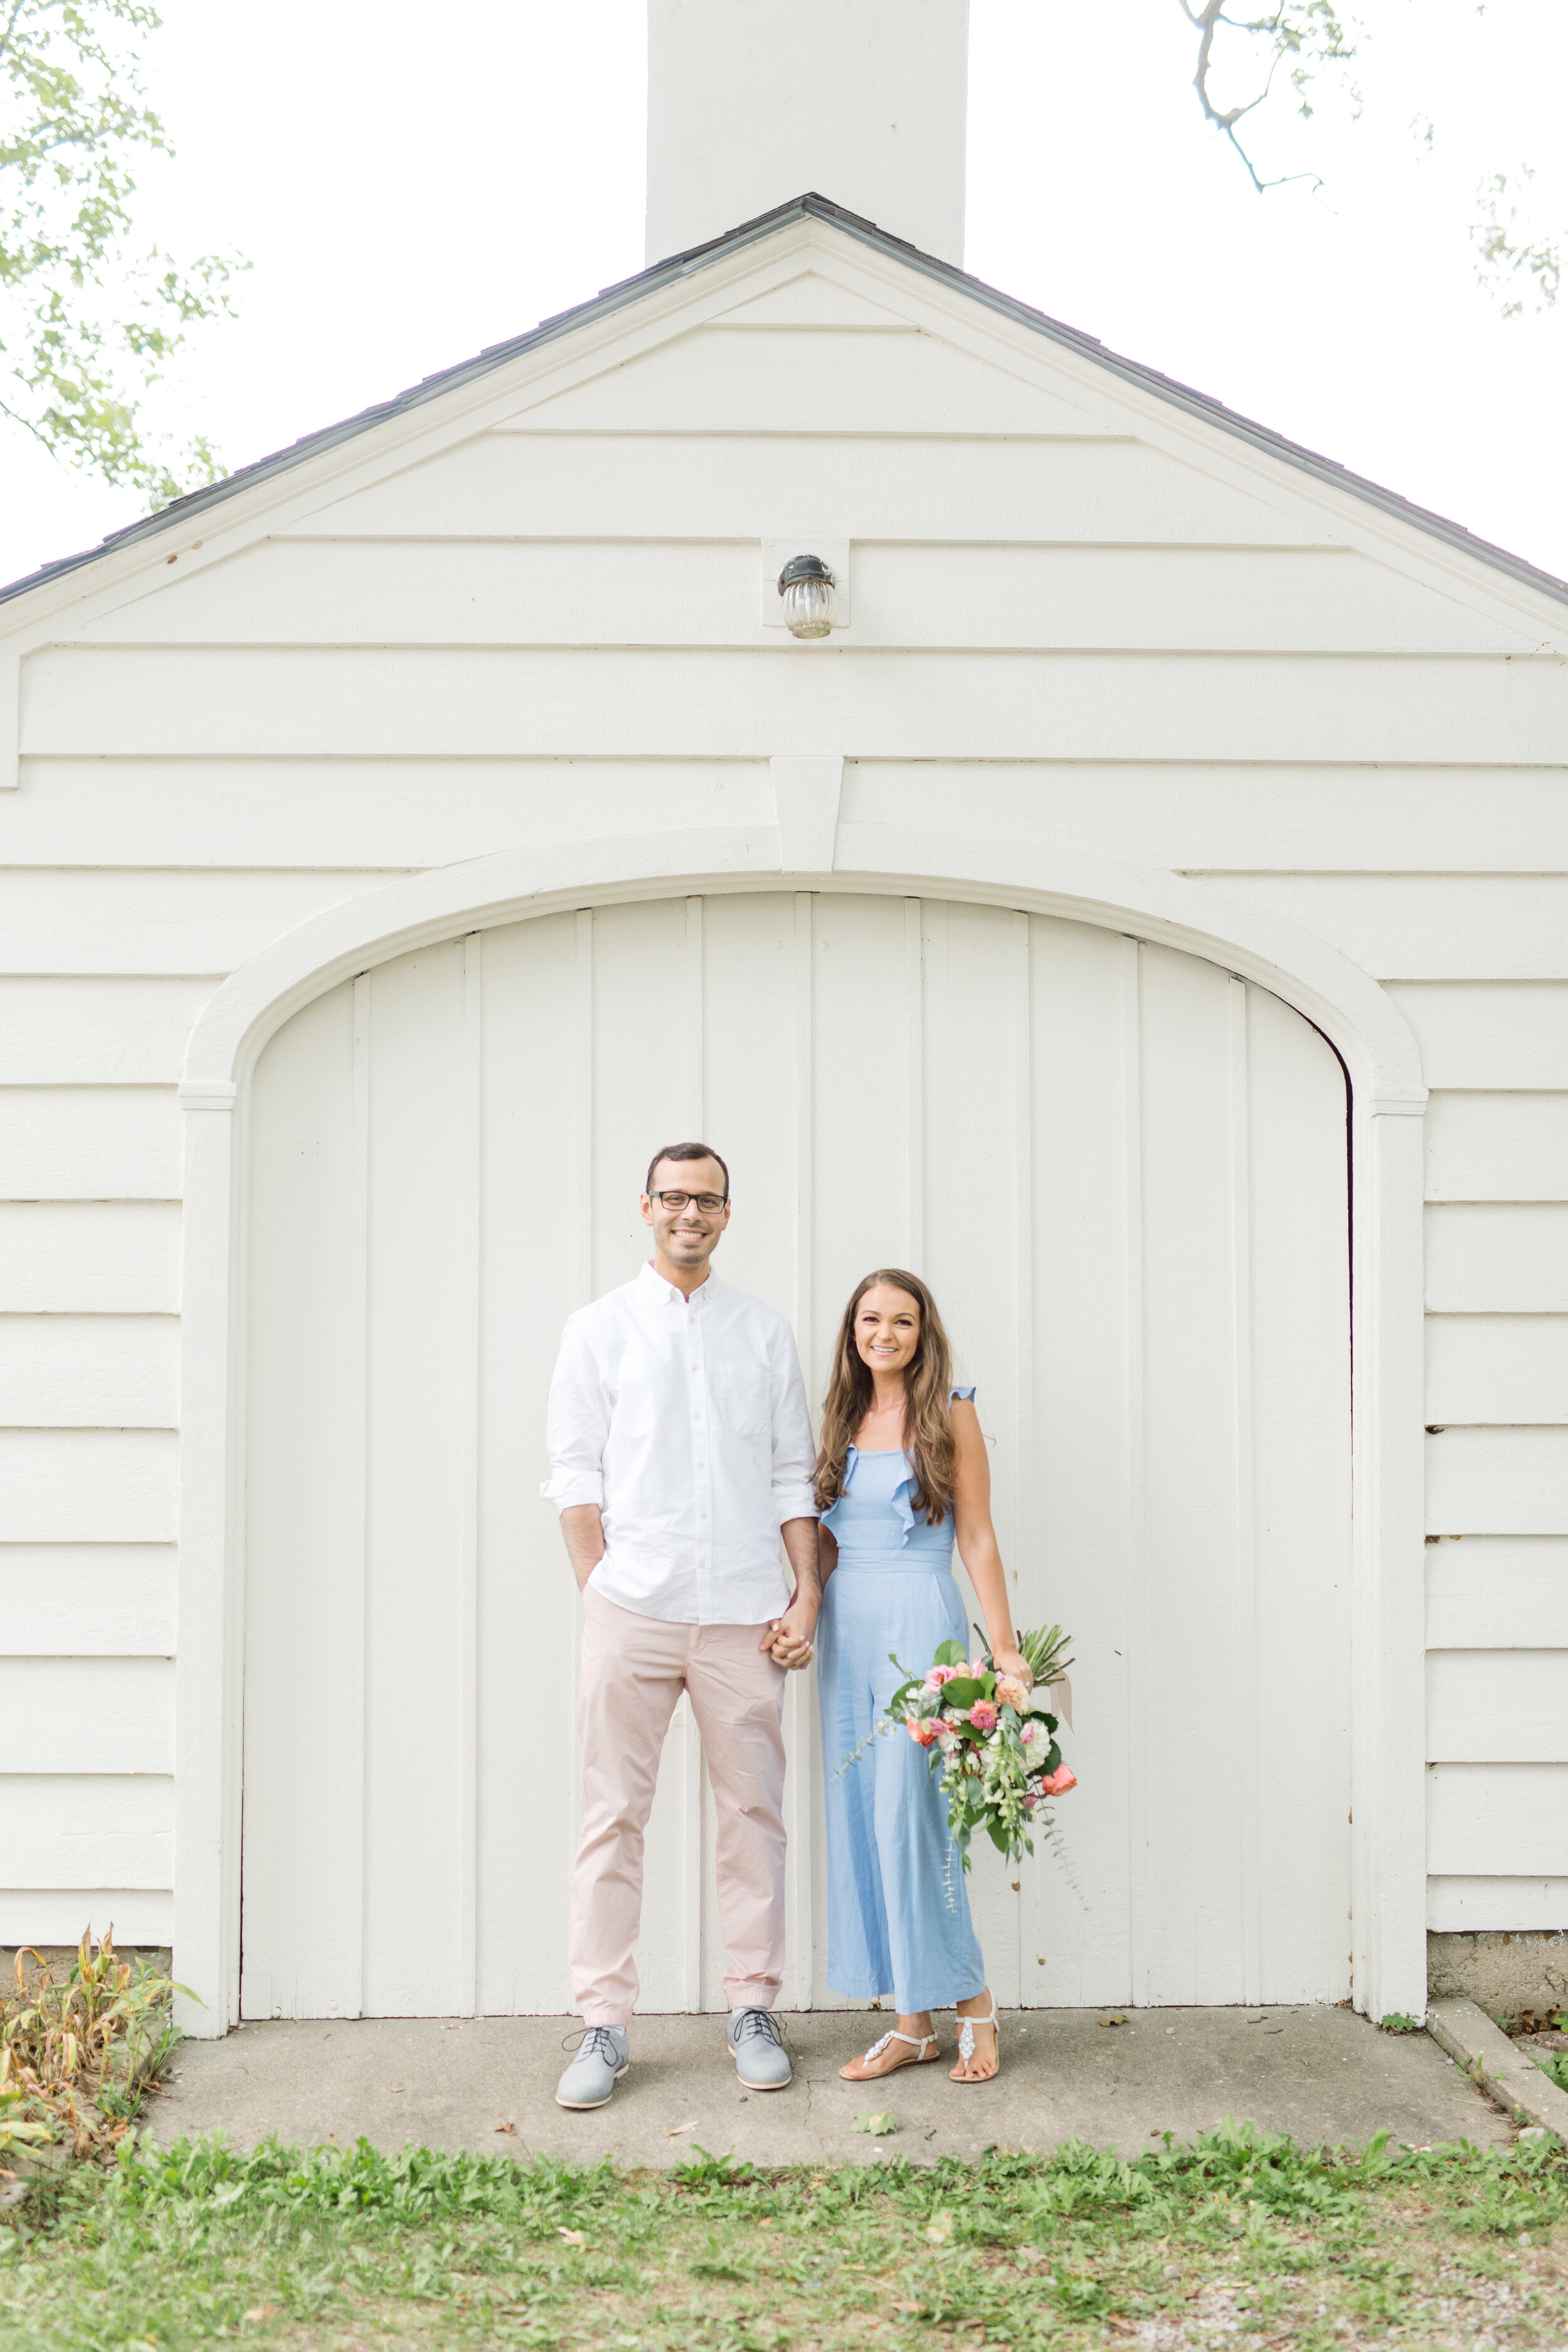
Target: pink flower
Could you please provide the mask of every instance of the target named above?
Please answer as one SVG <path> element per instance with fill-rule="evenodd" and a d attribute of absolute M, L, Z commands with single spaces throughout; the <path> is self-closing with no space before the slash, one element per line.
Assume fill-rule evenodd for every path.
<path fill-rule="evenodd" d="M 983 1732 L 988 1732 L 994 1728 L 998 1720 L 997 1709 L 991 1703 L 983 1700 L 975 1703 L 969 1711 L 968 1721 L 974 1729 Z"/>
<path fill-rule="evenodd" d="M 925 1678 L 924 1687 L 931 1690 L 940 1690 L 943 1685 L 957 1675 L 961 1670 L 951 1665 L 938 1664 L 932 1666 Z"/>
<path fill-rule="evenodd" d="M 1046 1738 L 1045 1727 L 1037 1717 L 1028 1717 L 1020 1725 L 1019 1738 L 1026 1748 L 1040 1745 Z"/>
<path fill-rule="evenodd" d="M 1064 1761 L 1050 1776 L 1042 1779 L 1039 1785 L 1041 1795 L 1053 1796 L 1067 1792 L 1077 1785 L 1077 1776 Z"/>
<path fill-rule="evenodd" d="M 931 1721 L 907 1717 L 908 1728 L 911 1738 L 924 1748 L 935 1743 L 939 1736 L 938 1725 Z"/>

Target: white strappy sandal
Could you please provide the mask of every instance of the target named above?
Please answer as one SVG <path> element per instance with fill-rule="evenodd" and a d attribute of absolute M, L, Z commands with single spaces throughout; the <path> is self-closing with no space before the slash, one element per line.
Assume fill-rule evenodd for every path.
<path fill-rule="evenodd" d="M 845 2069 L 839 2069 L 840 2078 L 854 2082 L 881 2079 L 887 2074 L 908 2066 L 935 2063 L 939 2054 L 936 2032 L 925 2037 L 912 2037 L 892 2030 L 882 2034 L 862 2056 L 861 2064 L 879 2057 L 894 2041 L 905 2042 L 917 2051 L 917 2057 L 883 2071 L 883 2076 L 853 2075 Z M 923 2054 L 929 2046 L 931 2054 L 929 2058 Z"/>
<path fill-rule="evenodd" d="M 973 2019 L 960 2014 L 958 2019 L 959 2030 L 958 2055 L 960 2066 L 967 2068 L 974 2054 L 976 2046 L 974 2026 L 989 2025 L 996 2032 L 996 2072 L 990 2076 L 973 2077 L 950 2072 L 950 2078 L 961 2084 L 974 2086 L 995 2079 L 1000 2071 L 1000 2030 L 995 1998 L 993 1994 L 989 2015 Z"/>

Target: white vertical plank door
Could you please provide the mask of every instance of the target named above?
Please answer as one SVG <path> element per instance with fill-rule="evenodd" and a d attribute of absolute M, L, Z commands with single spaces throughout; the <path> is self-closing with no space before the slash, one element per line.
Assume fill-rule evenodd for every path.
<path fill-rule="evenodd" d="M 735 893 L 583 909 L 423 950 L 338 989 L 293 1018 L 261 1057 L 252 1110 L 243 2008 L 247 2015 L 559 2012 L 569 2006 L 564 1925 L 575 1827 L 574 1651 L 580 1611 L 542 1480 L 545 1399 L 562 1321 L 577 1303 L 634 1276 L 647 1248 L 636 1202 L 651 1150 L 695 1132 L 729 1158 L 736 1208 L 719 1270 L 792 1316 L 816 1403 L 847 1291 L 874 1265 L 911 1263 L 933 1286 L 992 1448 L 995 1517 L 1019 1623 L 1059 1617 L 1076 1635 L 1074 1794 L 1059 1808 L 1068 1853 L 1012 1870 L 979 1855 L 970 1890 L 996 1990 L 1024 2004 L 1339 2000 L 1348 1989 L 1349 1321 L 1345 1083 L 1325 1041 L 1279 1001 L 1205 962 L 1094 929 L 989 907 L 838 894 Z M 649 2011 L 724 2006 L 710 1801 L 688 1709 L 672 1722 L 647 1844 L 641 2006 Z M 805 1675 L 787 1689 L 789 2004 L 831 2005 L 815 1690 Z"/>

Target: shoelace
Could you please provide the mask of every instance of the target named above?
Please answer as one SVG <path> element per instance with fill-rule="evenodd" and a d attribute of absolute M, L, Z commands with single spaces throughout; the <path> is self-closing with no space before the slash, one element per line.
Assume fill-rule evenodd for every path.
<path fill-rule="evenodd" d="M 619 2066 L 621 2054 L 613 2040 L 610 2029 L 603 2027 L 584 2028 L 575 2044 L 575 2056 L 580 2059 L 598 2056 L 613 2067 Z M 563 2049 L 570 2050 L 574 2046 L 568 2036 L 562 2045 Z"/>
<path fill-rule="evenodd" d="M 776 2021 L 772 2014 L 762 2009 L 748 2009 L 739 2013 L 739 2023 L 731 2030 L 737 2045 L 752 2038 L 763 2037 L 782 2048 L 782 2035 Z"/>

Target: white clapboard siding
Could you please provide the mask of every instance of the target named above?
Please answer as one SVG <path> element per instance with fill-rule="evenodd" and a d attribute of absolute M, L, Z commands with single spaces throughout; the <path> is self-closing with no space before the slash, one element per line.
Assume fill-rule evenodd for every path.
<path fill-rule="evenodd" d="M 171 1661 L 153 1658 L 0 1658 L 0 1775 L 168 1775 L 174 1770 L 174 1668 Z"/>
<path fill-rule="evenodd" d="M 705 439 L 647 433 L 576 436 L 533 431 L 483 435 L 321 507 L 293 528 L 310 537 L 550 538 L 759 539 L 784 519 L 831 515 L 838 535 L 858 541 L 903 539 L 1152 544 L 1302 545 L 1331 540 L 1324 523 L 1213 480 L 1134 441 L 1097 443 L 1033 438 L 784 436 L 741 431 Z"/>
<path fill-rule="evenodd" d="M 1428 1759 L 1436 1762 L 1568 1762 L 1568 1650 L 1433 1652 L 1426 1658 Z"/>
<path fill-rule="evenodd" d="M 0 975 L 0 1085 L 89 1087 L 173 1085 L 180 1074 L 189 1031 L 218 981 L 205 978 Z"/>
<path fill-rule="evenodd" d="M 1426 1408 L 1428 1422 L 1449 1423 L 1568 1423 L 1568 1316 L 1428 1316 L 1426 1328 Z"/>
<path fill-rule="evenodd" d="M 171 1544 L 4 1542 L 0 1544 L 0 1654 L 21 1656 L 173 1656 L 175 1638 L 175 1551 Z"/>
<path fill-rule="evenodd" d="M 521 750 L 593 756 L 752 757 L 870 740 L 895 756 L 1262 760 L 1285 739 L 1299 760 L 1489 760 L 1506 727 L 1521 760 L 1561 761 L 1568 742 L 1568 672 L 1491 661 L 1489 694 L 1475 684 L 1481 665 L 1416 656 L 1379 664 L 1331 656 L 953 652 L 935 663 L 920 649 L 856 651 L 851 635 L 816 648 L 773 630 L 774 643 L 754 649 L 49 647 L 25 661 L 21 745 L 26 753 L 190 756 L 223 753 L 507 756 Z M 1377 976 L 1562 976 L 1568 960 L 1568 881 L 1247 877 L 1265 899 L 1342 943 L 1364 939 Z M 194 903 L 182 928 L 191 950 L 224 919 L 239 924 L 269 891 L 304 912 L 368 884 L 369 877 L 236 877 L 203 923 Z M 113 936 L 135 935 L 141 898 L 110 911 Z M 0 910 L 25 904 L 32 873 L 0 888 Z M 1432 961 L 1454 922 L 1450 961 Z"/>
<path fill-rule="evenodd" d="M 1568 1201 L 1568 1092 L 1556 1094 L 1436 1093 L 1429 1100 L 1426 1118 L 1426 1185 L 1428 1201 Z"/>
<path fill-rule="evenodd" d="M 1450 1876 L 1545 1874 L 1568 1877 L 1568 1762 L 1558 1764 L 1436 1765 L 1426 1774 L 1428 1867 L 1433 1875 Z"/>
<path fill-rule="evenodd" d="M 1433 1205 L 1426 1211 L 1426 1302 L 1431 1312 L 1548 1314 L 1568 1312 L 1568 1204 Z"/>
<path fill-rule="evenodd" d="M 87 1776 L 0 1775 L 0 1847 L 6 1882 L 58 1890 L 102 1885 L 133 1889 L 170 1889 L 173 1885 L 174 1780 L 149 1775 Z"/>
<path fill-rule="evenodd" d="M 452 863 L 506 849 L 641 831 L 649 822 L 649 771 L 641 761 L 500 760 L 194 760 L 154 769 L 130 761 L 34 759 L 27 761 L 13 827 L 39 856 L 65 865 L 89 843 L 100 861 L 121 866 L 311 866 L 416 869 Z M 665 761 L 658 769 L 658 821 L 671 826 L 773 825 L 775 812 L 771 770 L 762 758 L 752 761 Z"/>
<path fill-rule="evenodd" d="M 1433 1088 L 1489 1088 L 1568 1090 L 1568 982 L 1459 982 L 1444 983 L 1393 985 L 1387 990 L 1417 1037 L 1426 1083 Z"/>
<path fill-rule="evenodd" d="M 173 1316 L 0 1315 L 0 1427 L 144 1427 L 171 1430 L 178 1425 L 179 1325 Z"/>
<path fill-rule="evenodd" d="M 1568 877 L 1473 875 L 1231 875 L 1222 877 L 1226 889 L 1268 907 L 1329 940 L 1378 980 L 1559 980 L 1568 977 Z M 1567 709 L 1560 730 L 1568 740 Z"/>
<path fill-rule="evenodd" d="M 15 974 L 144 973 L 164 975 L 226 971 L 244 961 L 281 933 L 328 908 L 390 878 L 384 874 L 27 869 L 0 870 L 0 967 Z"/>
<path fill-rule="evenodd" d="M 1498 1932 L 1510 1933 L 1559 1932 L 1568 1927 L 1568 1878 L 1531 1877 L 1431 1878 L 1428 1883 L 1427 1927 L 1436 1932 L 1462 1933 Z"/>
<path fill-rule="evenodd" d="M 759 543 L 758 540 L 271 540 L 100 616 L 80 635 L 100 644 L 754 644 L 759 634 Z M 1183 648 L 1268 651 L 1507 652 L 1525 645 L 1521 631 L 1479 614 L 1348 550 L 972 546 L 862 541 L 854 545 L 847 605 L 856 645 Z"/>
<path fill-rule="evenodd" d="M 176 1531 L 178 1445 L 174 1431 L 142 1429 L 0 1429 L 0 1543 L 156 1543 L 173 1540 Z"/>
<path fill-rule="evenodd" d="M 1568 1649 L 1568 1538 L 1470 1537 L 1440 1538 L 1426 1547 L 1427 1647 L 1476 1650 L 1479 1648 Z"/>
<path fill-rule="evenodd" d="M 1124 858 L 1133 845 L 1141 863 L 1223 872 L 1333 870 L 1353 851 L 1354 865 L 1386 871 L 1559 873 L 1568 869 L 1568 797 L 1563 769 L 1510 769 L 1495 766 L 1312 766 L 1290 760 L 1193 766 L 1111 760 L 1089 764 L 1064 759 L 981 762 L 862 757 L 847 761 L 839 818 L 848 827 L 888 825 L 996 835 Z M 856 571 L 857 631 L 861 574 Z"/>
<path fill-rule="evenodd" d="M 1426 1439 L 1427 1531 L 1441 1534 L 1556 1534 L 1568 1532 L 1568 1427 L 1445 1427 Z"/>
<path fill-rule="evenodd" d="M 178 1310 L 180 1211 L 177 1203 L 74 1202 L 21 1203 L 0 1202 L 0 1314 L 93 1313 L 165 1314 Z"/>
<path fill-rule="evenodd" d="M 1075 443 L 1091 467 L 1104 443 L 1121 444 L 1126 428 L 1108 427 L 1092 395 L 1083 404 L 1042 390 L 928 334 L 840 330 L 827 347 L 807 331 L 778 328 L 732 331 L 721 323 L 659 344 L 645 355 L 605 369 L 544 400 L 531 400 L 507 422 L 518 433 L 662 432 L 687 435 L 726 430 L 742 414 L 756 431 L 795 435 L 1062 435 Z"/>
<path fill-rule="evenodd" d="M 118 1950 L 167 1950 L 173 1936 L 174 1905 L 172 1893 L 140 1889 L 81 1889 L 67 1892 L 52 1888 L 0 1888 L 0 1947 L 26 1943 L 43 1948 L 75 1946 L 85 1930 L 96 1940 L 111 1929 Z"/>
<path fill-rule="evenodd" d="M 118 1199 L 159 1200 L 177 1198 L 180 1189 L 181 1143 L 178 1103 L 173 1088 L 141 1087 L 0 1088 L 0 1200 Z"/>
<path fill-rule="evenodd" d="M 631 904 L 534 920 L 403 958 L 336 990 L 289 1021 L 261 1055 L 251 1115 L 244 1984 L 247 2015 L 547 2011 L 568 2005 L 563 1918 L 575 1820 L 570 1686 L 577 1610 L 552 1512 L 540 1503 L 545 1395 L 562 1320 L 574 1305 L 634 1275 L 647 1251 L 635 1196 L 655 1144 L 709 1129 L 731 1154 L 736 1207 L 721 1271 L 791 1315 L 817 1394 L 845 1297 L 868 1265 L 912 1260 L 933 1280 L 994 1445 L 996 1520 L 1025 1622 L 1058 1615 L 1080 1635 L 1079 1794 L 1062 1812 L 1087 1911 L 1047 1856 L 1018 1877 L 980 1858 L 972 1888 L 993 1979 L 1007 2000 L 1343 1998 L 1349 1770 L 1324 1771 L 1322 1740 L 1348 1760 L 1348 1360 L 1342 1076 L 1323 1041 L 1276 1000 L 1192 959 L 1009 909 L 784 891 Z M 640 1969 L 645 2009 L 723 2006 L 710 1809 L 685 1710 L 668 1738 L 649 1839 Z M 790 2000 L 829 2003 L 818 1763 L 809 1680 L 791 1690 Z M 889 1008 L 875 1054 L 846 1047 L 854 1006 Z M 1218 1757 L 1195 1725 L 1235 1717 L 1238 1676 L 1259 1688 Z M 1129 1516 L 1128 1463 L 1148 1457 L 1143 1507 Z M 544 1163 L 557 1189 L 547 1218 L 528 1206 Z"/>

